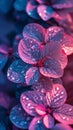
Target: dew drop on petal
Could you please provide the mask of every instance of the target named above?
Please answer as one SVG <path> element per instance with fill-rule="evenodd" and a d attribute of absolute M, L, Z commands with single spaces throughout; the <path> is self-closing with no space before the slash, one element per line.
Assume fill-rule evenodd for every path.
<path fill-rule="evenodd" d="M 27 129 L 28 128 L 30 123 L 32 119 L 32 117 L 31 117 L 22 109 L 21 105 L 17 105 L 11 109 L 10 115 L 10 119 L 13 124 L 17 127 L 23 129 Z"/>
<path fill-rule="evenodd" d="M 31 123 L 30 122 L 29 130 L 47 130 L 43 123 L 42 118 L 40 117 L 36 117 L 34 118 L 33 119 Z"/>
<path fill-rule="evenodd" d="M 61 106 L 65 103 L 67 96 L 66 90 L 64 88 L 61 84 L 55 84 L 54 83 L 53 88 L 51 92 L 47 92 L 46 96 L 47 102 L 48 105 L 53 108 L 57 108 Z"/>
<path fill-rule="evenodd" d="M 64 105 L 54 110 L 53 114 L 54 118 L 60 122 L 66 124 L 70 124 L 68 125 L 73 124 L 73 106 L 68 104 L 64 104 Z"/>
<path fill-rule="evenodd" d="M 27 86 L 28 85 L 32 85 L 38 81 L 40 76 L 39 70 L 35 67 L 31 67 L 26 73 L 25 78 Z"/>
<path fill-rule="evenodd" d="M 37 7 L 38 5 L 36 1 L 32 0 L 31 0 L 29 1 L 28 2 L 26 7 L 26 11 L 29 16 L 36 19 L 39 19 L 39 16 L 37 12 Z"/>
<path fill-rule="evenodd" d="M 21 60 L 20 59 L 15 61 L 10 65 L 9 69 L 8 67 L 7 76 L 9 80 L 15 83 L 20 83 L 25 82 L 25 75 L 26 71 L 30 68 L 30 65 L 25 63 Z"/>
<path fill-rule="evenodd" d="M 37 11 L 39 15 L 41 18 L 42 19 L 45 21 L 46 21 L 52 18 L 53 16 L 54 11 L 53 10 L 51 7 L 43 5 L 39 5 L 37 9 Z"/>

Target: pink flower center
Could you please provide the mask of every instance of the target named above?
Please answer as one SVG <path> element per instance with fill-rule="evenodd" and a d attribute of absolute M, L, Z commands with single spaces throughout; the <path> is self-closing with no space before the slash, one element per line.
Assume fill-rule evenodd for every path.
<path fill-rule="evenodd" d="M 41 116 L 48 114 L 52 113 L 51 112 L 50 108 L 48 108 L 50 107 L 46 108 L 43 106 L 37 106 L 36 109 L 36 111 L 38 115 L 43 115 Z"/>

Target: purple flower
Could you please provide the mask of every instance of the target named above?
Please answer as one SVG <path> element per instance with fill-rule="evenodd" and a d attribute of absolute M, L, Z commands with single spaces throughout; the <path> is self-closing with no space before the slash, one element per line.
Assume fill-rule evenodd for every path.
<path fill-rule="evenodd" d="M 65 18 L 66 19 L 68 13 L 73 11 L 73 1 L 71 0 L 59 0 L 61 1 L 57 0 L 35 0 L 37 1 L 33 0 L 29 0 L 29 2 L 28 2 L 26 7 L 26 11 L 30 17 L 31 16 L 33 18 L 39 19 L 39 15 L 44 21 L 50 20 L 48 19 L 54 18 L 60 22 L 62 19 L 62 22 Z"/>
<path fill-rule="evenodd" d="M 62 29 L 56 26 L 53 26 L 47 29 L 43 28 L 42 26 L 38 24 L 32 23 L 33 24 L 28 24 L 28 25 L 24 27 L 23 34 L 23 38 L 24 39 L 20 40 L 18 47 L 18 52 L 21 59 L 25 62 L 32 65 L 32 67 L 27 71 L 25 77 L 27 85 L 28 84 L 33 84 L 35 80 L 36 82 L 38 78 L 39 79 L 41 73 L 43 76 L 57 78 L 62 76 L 63 72 L 63 70 L 67 64 L 67 57 L 65 53 L 63 53 L 61 46 L 59 43 L 63 40 L 62 37 L 63 37 L 62 33 L 63 33 Z"/>
<path fill-rule="evenodd" d="M 38 124 L 42 122 L 44 126 L 44 127 L 48 128 L 52 128 L 53 127 L 55 122 L 54 118 L 58 121 L 64 124 L 71 125 L 69 124 L 73 124 L 73 106 L 69 105 L 70 104 L 65 104 L 65 103 L 67 96 L 66 92 L 62 85 L 58 84 L 54 84 L 56 85 L 53 85 L 53 89 L 51 91 L 47 92 L 46 93 L 46 97 L 45 94 L 38 92 L 34 91 L 30 91 L 22 93 L 20 100 L 22 106 L 25 111 L 30 115 L 34 117 L 30 124 L 29 129 L 30 130 L 35 130 L 35 128 L 36 128 Z"/>

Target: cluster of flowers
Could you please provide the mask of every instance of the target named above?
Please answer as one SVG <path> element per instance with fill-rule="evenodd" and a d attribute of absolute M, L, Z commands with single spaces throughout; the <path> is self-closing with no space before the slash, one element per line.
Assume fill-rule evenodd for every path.
<path fill-rule="evenodd" d="M 23 84 L 24 88 L 27 85 L 32 85 L 32 90 L 27 91 L 22 93 L 20 97 L 20 104 L 19 104 L 12 108 L 11 112 L 10 113 L 10 119 L 13 124 L 19 128 L 23 129 L 36 130 L 41 129 L 39 130 L 43 130 L 52 129 L 50 130 L 59 129 L 66 129 L 71 130 L 72 128 L 67 125 L 72 125 L 73 123 L 73 106 L 66 103 L 67 95 L 66 91 L 62 84 L 61 78 L 63 74 L 64 69 L 68 63 L 67 56 L 73 53 L 73 38 L 69 35 L 64 32 L 63 28 L 62 28 L 58 26 L 52 26 L 46 29 L 44 28 L 40 25 L 36 23 L 33 23 L 26 25 L 23 30 L 23 35 L 20 35 L 17 44 L 17 48 L 18 46 L 17 52 L 15 52 L 15 54 L 17 58 L 13 62 L 8 69 L 7 74 L 8 79 L 13 82 L 16 83 Z M 56 118 L 56 121 L 61 122 L 56 124 L 55 120 Z"/>

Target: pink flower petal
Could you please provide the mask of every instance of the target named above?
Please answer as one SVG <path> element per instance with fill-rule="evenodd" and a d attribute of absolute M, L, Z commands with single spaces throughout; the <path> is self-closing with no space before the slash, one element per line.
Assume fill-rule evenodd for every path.
<path fill-rule="evenodd" d="M 49 42 L 45 45 L 41 51 L 41 55 L 42 59 L 44 57 L 46 60 L 48 55 L 49 59 L 50 58 L 55 60 L 59 62 L 61 66 L 62 70 L 63 69 L 66 67 L 67 63 L 68 59 L 67 61 L 67 56 L 63 50 L 62 49 L 62 45 L 61 44 L 63 43 L 59 44 L 61 42 L 57 41 L 59 42 L 51 41 Z M 54 50 L 54 48 L 55 48 L 55 49 Z"/>
<path fill-rule="evenodd" d="M 62 76 L 63 74 L 63 70 L 61 68 L 60 64 L 56 61 L 53 59 L 51 59 L 47 58 L 49 59 L 45 61 L 43 67 L 40 67 L 40 73 L 45 76 L 47 77 L 58 78 Z"/>
<path fill-rule="evenodd" d="M 44 116 L 46 113 L 46 107 L 45 109 L 44 105 L 39 105 L 41 106 L 37 105 L 35 109 L 38 115 Z"/>
<path fill-rule="evenodd" d="M 51 78 L 44 77 L 44 76 L 40 78 L 38 82 L 37 82 L 32 86 L 33 90 L 35 90 L 42 93 L 46 93 L 47 91 L 51 91 L 52 87 L 52 83 L 50 79 Z"/>
<path fill-rule="evenodd" d="M 54 83 L 53 88 L 51 92 L 47 92 L 46 96 L 47 102 L 47 103 L 49 106 L 49 107 L 53 108 L 57 108 L 63 105 L 66 100 L 67 96 L 66 92 L 64 88 L 61 84 L 55 84 Z"/>
<path fill-rule="evenodd" d="M 25 92 L 22 94 L 20 99 L 22 106 L 27 113 L 33 116 L 36 116 L 37 114 L 36 110 L 35 109 L 36 106 L 40 104 L 41 105 L 45 105 L 46 103 L 45 97 L 44 94 L 40 94 L 39 92 L 33 91 L 27 91 L 29 92 Z"/>
<path fill-rule="evenodd" d="M 57 9 L 70 8 L 72 8 L 73 6 L 73 1 L 71 0 L 55 0 L 53 3 L 53 7 Z"/>
<path fill-rule="evenodd" d="M 54 125 L 54 119 L 51 115 L 47 114 L 49 115 L 45 115 L 43 119 L 43 124 L 44 124 L 46 128 L 52 128 Z"/>
<path fill-rule="evenodd" d="M 42 19 L 45 21 L 46 21 L 52 18 L 54 13 L 53 9 L 49 6 L 41 5 L 40 4 L 37 8 L 37 11 L 39 15 L 41 18 Z"/>
<path fill-rule="evenodd" d="M 65 124 L 59 124 L 61 123 L 57 124 L 50 130 L 73 130 L 71 127 Z"/>
<path fill-rule="evenodd" d="M 70 35 L 66 34 L 65 33 L 63 39 L 62 43 L 62 47 L 67 55 L 69 55 L 73 53 L 73 39 Z"/>
<path fill-rule="evenodd" d="M 64 105 L 59 108 L 58 107 L 55 111 L 54 109 L 53 115 L 55 119 L 62 123 L 67 124 L 73 124 L 73 106 L 68 104 L 64 104 Z"/>
<path fill-rule="evenodd" d="M 40 50 L 38 45 L 36 41 L 32 39 L 31 39 L 26 36 L 24 39 L 25 40 L 21 40 L 18 47 L 18 50 L 20 58 L 25 62 L 31 64 L 36 64 L 40 56 Z"/>
<path fill-rule="evenodd" d="M 23 129 L 27 129 L 28 128 L 30 123 L 32 119 L 32 117 L 31 117 L 22 109 L 21 105 L 17 105 L 11 109 L 10 115 L 10 119 L 13 124 L 17 127 Z"/>
<path fill-rule="evenodd" d="M 23 34 L 23 36 L 26 36 L 33 39 L 34 40 L 38 42 L 38 44 L 41 44 L 41 42 L 44 42 L 45 38 L 45 29 L 39 24 L 35 23 L 31 23 L 27 25 L 24 27 Z"/>
<path fill-rule="evenodd" d="M 37 12 L 37 7 L 38 5 L 36 1 L 32 0 L 31 0 L 29 1 L 28 2 L 26 7 L 26 11 L 29 16 L 36 19 L 40 19 L 40 18 Z"/>
<path fill-rule="evenodd" d="M 52 41 L 56 42 L 60 42 L 62 40 L 64 31 L 63 28 L 56 26 L 52 26 L 47 29 L 46 38 L 46 42 Z"/>
<path fill-rule="evenodd" d="M 37 129 L 42 130 L 47 130 L 43 124 L 42 119 L 42 117 L 35 117 L 30 124 L 29 129 L 30 130 L 39 130 Z"/>
<path fill-rule="evenodd" d="M 34 67 L 33 67 L 29 68 L 29 69 L 26 73 L 25 79 L 26 81 L 27 86 L 28 85 L 32 85 L 39 80 L 40 74 L 38 68 Z"/>

